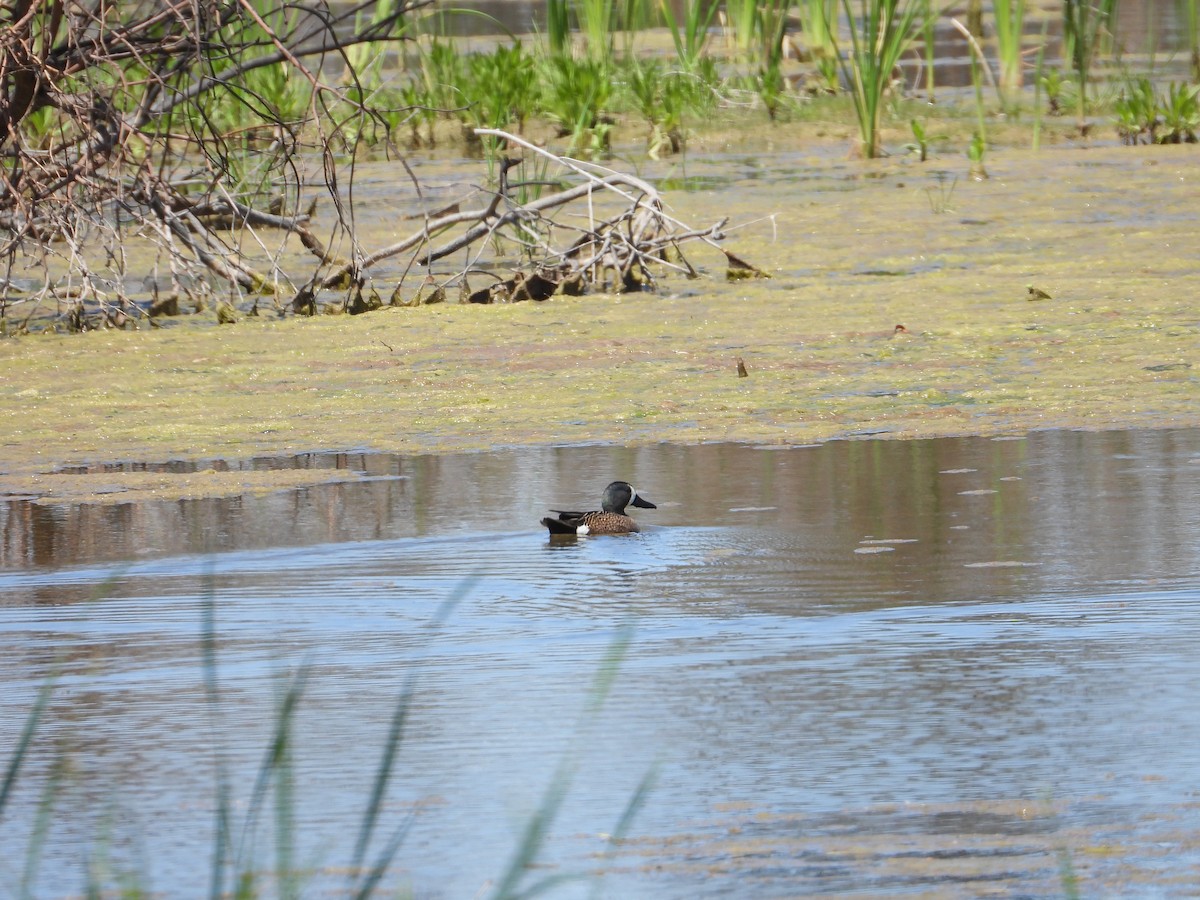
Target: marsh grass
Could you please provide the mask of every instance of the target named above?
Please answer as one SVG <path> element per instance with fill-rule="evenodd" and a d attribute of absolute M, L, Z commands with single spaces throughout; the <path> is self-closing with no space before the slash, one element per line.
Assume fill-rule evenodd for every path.
<path fill-rule="evenodd" d="M 556 57 L 548 59 L 543 71 L 542 89 L 542 106 L 546 115 L 559 126 L 560 134 L 569 137 L 567 153 L 585 152 L 595 156 L 606 151 L 609 145 L 610 124 L 604 120 L 613 94 L 613 83 L 611 65 L 606 60 L 587 58 L 578 60 L 566 57 Z"/>
<path fill-rule="evenodd" d="M 570 0 L 546 0 L 546 17 L 545 48 L 548 55 L 557 57 L 568 55 L 571 49 L 570 8 Z"/>
<path fill-rule="evenodd" d="M 984 164 L 987 148 L 986 114 L 983 95 L 981 71 L 986 65 L 986 61 L 980 52 L 971 56 L 971 71 L 976 113 L 976 129 L 968 146 L 967 154 L 970 164 L 969 175 L 975 180 L 980 181 L 989 178 Z M 972 47 L 978 47 L 973 42 Z"/>
<path fill-rule="evenodd" d="M 709 30 L 718 10 L 718 4 L 709 0 L 690 0 L 686 4 L 682 23 L 677 19 L 668 1 L 662 0 L 660 7 L 660 13 L 670 32 L 679 63 L 687 72 L 695 72 L 709 42 Z"/>
<path fill-rule="evenodd" d="M 1023 67 L 1022 44 L 1026 12 L 1026 0 L 993 0 L 993 20 L 1000 74 L 999 84 L 1005 108 L 1011 110 L 1017 105 L 1023 83 Z"/>
<path fill-rule="evenodd" d="M 803 42 L 818 75 L 821 89 L 830 92 L 837 92 L 839 85 L 838 49 L 836 38 L 839 14 L 837 0 L 800 0 L 795 7 L 795 14 L 800 22 Z"/>
<path fill-rule="evenodd" d="M 850 86 L 860 135 L 861 154 L 865 158 L 874 158 L 881 155 L 880 130 L 885 103 L 892 88 L 893 73 L 901 57 L 909 47 L 921 25 L 921 18 L 924 8 L 921 0 L 863 0 L 861 17 L 856 16 L 849 0 L 841 0 L 849 24 L 850 46 L 848 55 L 841 62 L 845 79 Z"/>
<path fill-rule="evenodd" d="M 1071 63 L 1077 84 L 1077 120 L 1080 131 L 1086 133 L 1087 95 L 1091 69 L 1103 39 L 1111 34 L 1117 11 L 1117 0 L 1100 0 L 1095 4 L 1090 0 L 1063 0 L 1063 19 L 1064 53 Z"/>
<path fill-rule="evenodd" d="M 741 59 L 747 60 L 751 57 L 759 30 L 759 0 L 725 0 L 724 13 L 732 44 Z"/>
<path fill-rule="evenodd" d="M 784 39 L 790 0 L 768 0 L 759 10 L 759 31 L 761 42 L 761 50 L 759 62 L 758 92 L 770 119 L 775 120 L 779 113 L 786 90 L 782 69 L 784 54 Z"/>
<path fill-rule="evenodd" d="M 931 104 L 936 102 L 936 17 L 933 5 L 934 0 L 923 0 L 924 6 L 922 13 L 922 31 L 925 67 L 926 91 L 926 101 Z"/>
<path fill-rule="evenodd" d="M 1189 57 L 1191 80 L 1200 84 L 1200 0 L 1177 0 L 1178 13 L 1186 38 Z"/>
<path fill-rule="evenodd" d="M 413 148 L 435 143 L 435 121 L 457 121 L 461 128 L 448 134 L 488 160 L 490 173 L 504 150 L 491 138 L 479 143 L 476 129 L 525 131 L 526 122 L 556 126 L 560 153 L 611 156 L 613 141 L 631 140 L 638 118 L 650 125 L 644 152 L 652 159 L 684 151 L 688 123 L 733 122 L 748 109 L 765 109 L 770 120 L 836 122 L 851 106 L 860 157 L 884 156 L 881 138 L 885 119 L 911 121 L 905 87 L 897 77 L 898 63 L 923 36 L 925 100 L 934 98 L 933 25 L 939 13 L 931 0 L 782 0 L 728 5 L 722 13 L 732 48 L 713 47 L 710 36 L 720 5 L 703 0 L 678 6 L 660 1 L 656 10 L 673 47 L 667 56 L 635 50 L 631 27 L 650 18 L 651 8 L 642 0 L 547 0 L 547 30 L 532 52 L 517 40 L 480 52 L 462 53 L 451 38 L 436 37 L 418 50 L 410 77 L 392 91 L 393 100 L 383 105 L 389 134 L 407 124 L 407 140 Z M 1039 144 L 1043 130 L 1041 98 L 1048 98 L 1051 114 L 1078 98 L 1074 78 L 1044 67 L 1046 28 L 1036 42 L 1037 62 L 1027 76 L 1023 34 L 1029 0 L 1002 0 L 996 7 L 997 76 L 974 35 L 968 38 L 973 64 L 1008 115 L 1020 112 L 1021 86 L 1031 77 L 1036 107 L 1032 141 Z M 790 88 L 796 65 L 785 60 L 787 16 L 799 19 L 815 96 L 802 97 Z M 973 118 L 974 154 L 986 143 L 986 130 L 979 120 L 977 91 L 975 107 L 942 106 L 919 117 Z M 1088 23 L 1105 22 L 1115 0 L 1105 0 Z M 915 144 L 904 144 L 905 150 L 922 148 L 915 132 Z M 578 28 L 579 44 L 572 46 L 572 28 Z M 626 41 L 613 44 L 622 27 Z M 1186 123 L 1186 108 L 1174 118 Z M 1116 95 L 1096 103 L 1118 102 Z"/>
<path fill-rule="evenodd" d="M 612 60 L 614 48 L 614 38 L 617 22 L 617 9 L 615 0 L 576 0 L 575 9 L 580 31 L 583 36 L 589 57 L 593 60 L 607 65 Z"/>
<path fill-rule="evenodd" d="M 1034 68 L 1034 118 L 1031 145 L 1035 153 L 1040 147 L 1040 140 L 1042 127 L 1043 109 L 1041 100 L 1044 83 L 1044 66 L 1046 43 L 1049 25 L 1049 19 L 1044 20 Z"/>

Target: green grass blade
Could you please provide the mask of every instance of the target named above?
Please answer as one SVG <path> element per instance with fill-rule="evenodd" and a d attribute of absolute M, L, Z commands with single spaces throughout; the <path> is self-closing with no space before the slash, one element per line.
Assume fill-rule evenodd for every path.
<path fill-rule="evenodd" d="M 55 675 L 51 674 L 40 687 L 33 706 L 27 716 L 19 738 L 6 768 L 4 780 L 0 787 L 0 816 L 1 818 L 10 794 L 39 724 L 53 693 L 55 685 Z"/>
<path fill-rule="evenodd" d="M 405 820 L 392 836 L 354 895 L 355 900 L 368 900 L 372 895 L 405 839 L 416 818 L 416 813 L 412 812 Z"/>
<path fill-rule="evenodd" d="M 271 741 L 263 759 L 253 788 L 237 857 L 239 888 L 239 895 L 251 874 L 245 867 L 252 864 L 252 854 L 247 852 L 248 846 L 252 847 L 256 826 L 271 783 L 275 779 L 277 770 L 286 765 L 289 759 L 295 713 L 304 691 L 311 668 L 310 663 L 306 660 L 291 679 L 278 706 L 275 727 Z"/>
<path fill-rule="evenodd" d="M 218 742 L 214 749 L 214 758 L 216 799 L 214 844 L 211 863 L 209 898 L 217 900 L 225 895 L 224 880 L 225 866 L 232 844 L 230 781 L 223 749 Z M 211 567 L 206 576 L 205 592 L 201 610 L 201 648 L 204 689 L 211 730 L 215 741 L 221 717 L 217 670 L 216 604 Z"/>
<path fill-rule="evenodd" d="M 362 819 L 353 857 L 352 869 L 357 872 L 363 864 L 378 818 L 391 776 L 396 756 L 403 740 L 404 729 L 411 706 L 415 688 L 416 673 L 409 671 L 396 702 L 388 734 L 369 800 L 367 810 Z"/>
<path fill-rule="evenodd" d="M 518 890 L 521 881 L 538 854 L 567 794 L 577 768 L 576 745 L 583 733 L 583 726 L 598 713 L 609 694 L 632 639 L 633 629 L 627 625 L 620 628 L 610 643 L 590 689 L 575 739 L 558 764 L 535 813 L 530 817 L 514 855 L 492 894 L 493 900 L 516 900 L 549 889 L 553 884 L 540 882 L 522 891 Z M 554 884 L 575 876 L 556 876 L 552 880 Z"/>
<path fill-rule="evenodd" d="M 41 850 L 48 832 L 60 786 L 65 779 L 68 763 L 65 752 L 60 748 L 38 804 L 36 815 L 25 857 L 18 895 L 23 900 L 34 897 L 31 887 L 40 863 Z"/>
<path fill-rule="evenodd" d="M 418 672 L 414 668 L 407 675 L 396 702 L 387 737 L 379 765 L 377 769 L 367 809 L 362 819 L 353 857 L 352 870 L 357 872 L 363 865 L 391 778 L 397 754 L 402 744 L 405 724 L 411 708 Z M 458 605 L 474 588 L 480 577 L 473 575 L 462 580 L 453 592 L 437 608 L 429 624 L 432 629 L 440 628 Z"/>
<path fill-rule="evenodd" d="M 602 862 L 607 863 L 612 859 L 620 843 L 628 834 L 637 815 L 645 804 L 657 781 L 659 767 L 657 763 L 646 772 L 629 800 L 609 838 L 603 856 Z M 593 888 L 592 896 L 598 900 L 601 896 L 601 884 L 598 879 Z"/>

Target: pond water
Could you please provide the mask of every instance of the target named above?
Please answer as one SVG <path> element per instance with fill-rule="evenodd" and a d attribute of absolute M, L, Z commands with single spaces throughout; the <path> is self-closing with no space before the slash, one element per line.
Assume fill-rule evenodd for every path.
<path fill-rule="evenodd" d="M 46 898 L 81 893 L 88 868 L 115 885 L 123 876 L 165 896 L 198 896 L 208 889 L 219 758 L 228 771 L 234 826 L 240 836 L 288 677 L 305 667 L 308 676 L 293 727 L 294 857 L 307 896 L 332 896 L 342 887 L 397 697 L 411 684 L 414 698 L 372 853 L 411 816 L 410 828 L 384 883 L 422 897 L 484 897 L 501 875 L 560 766 L 574 777 L 526 883 L 578 872 L 589 878 L 559 885 L 553 896 L 672 897 L 839 895 L 894 897 L 1050 896 L 1185 896 L 1200 879 L 1200 721 L 1194 701 L 1200 678 L 1200 431 L 1031 433 L 1023 438 L 838 442 L 806 447 L 732 445 L 539 448 L 454 456 L 317 455 L 243 465 L 349 468 L 371 479 L 226 500 L 69 507 L 13 501 L 0 505 L 0 744 L 7 762 L 41 685 L 56 679 L 48 708 L 0 822 L 6 848 L 0 880 Z M 659 509 L 636 511 L 642 534 L 552 542 L 536 524 L 549 506 L 585 507 L 612 477 L 630 479 Z M 275 860 L 270 799 L 242 856 L 268 872 Z M 220 705 L 206 695 L 201 639 L 211 601 Z M 630 639 L 604 704 L 589 710 L 596 683 L 622 634 Z M 607 841 L 646 776 L 654 778 L 624 842 Z M 28 850 L 45 800 L 41 850 Z"/>

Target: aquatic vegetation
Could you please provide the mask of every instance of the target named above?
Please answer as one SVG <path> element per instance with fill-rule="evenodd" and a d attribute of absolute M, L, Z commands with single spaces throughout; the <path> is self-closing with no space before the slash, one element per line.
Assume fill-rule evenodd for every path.
<path fill-rule="evenodd" d="M 626 86 L 636 107 L 646 119 L 651 129 L 647 145 L 647 155 L 655 159 L 678 152 L 682 149 L 684 141 L 683 124 L 685 112 L 692 103 L 697 87 L 694 78 L 682 72 L 667 72 L 660 61 L 653 59 L 640 60 L 632 59 L 625 68 Z"/>
<path fill-rule="evenodd" d="M 948 173 L 943 171 L 935 173 L 935 186 L 926 186 L 925 191 L 931 210 L 935 214 L 944 214 L 952 210 L 952 200 L 955 188 L 958 180 L 957 176 L 948 178 Z"/>
<path fill-rule="evenodd" d="M 44 680 L 27 715 L 20 734 L 12 748 L 0 788 L 0 819 L 2 819 L 7 805 L 26 761 L 36 732 L 45 714 L 56 684 L 56 678 L 52 676 Z M 26 856 L 20 894 L 27 896 L 30 882 L 36 871 L 42 845 L 47 831 L 56 793 L 65 771 L 63 765 L 57 765 L 45 786 L 38 807 L 37 819 Z"/>
<path fill-rule="evenodd" d="M 926 100 L 930 103 L 936 102 L 936 17 L 933 5 L 934 0 L 924 0 L 924 8 L 922 12 L 922 38 L 924 54 L 926 89 Z"/>
<path fill-rule="evenodd" d="M 588 722 L 596 717 L 609 695 L 632 638 L 632 630 L 627 627 L 619 631 L 609 645 L 589 692 L 579 725 L 575 728 L 575 739 L 555 768 L 537 810 L 527 821 L 520 840 L 505 870 L 498 879 L 489 896 L 495 900 L 516 900 L 537 895 L 560 883 L 583 880 L 579 874 L 550 874 L 530 883 L 535 862 L 566 797 L 578 766 L 577 758 L 582 748 Z M 606 854 L 610 854 L 627 835 L 634 819 L 652 790 L 657 773 L 652 769 L 646 773 L 630 798 L 607 842 Z"/>
<path fill-rule="evenodd" d="M 726 26 L 731 31 L 732 43 L 738 54 L 744 58 L 749 57 L 760 33 L 760 20 L 758 0 L 728 0 L 724 5 Z"/>
<path fill-rule="evenodd" d="M 987 150 L 986 136 L 981 132 L 975 132 L 967 149 L 967 156 L 970 163 L 969 175 L 976 181 L 984 180 L 989 177 L 984 164 Z"/>
<path fill-rule="evenodd" d="M 1113 105 L 1118 131 L 1124 143 L 1133 145 L 1141 143 L 1194 143 L 1200 124 L 1200 85 L 1170 83 L 1161 95 L 1147 77 L 1141 77 L 1130 82 Z"/>
<path fill-rule="evenodd" d="M 515 122 L 520 130 L 525 119 L 535 107 L 538 98 L 536 59 L 526 52 L 519 41 L 509 45 L 498 45 L 491 54 L 474 54 L 468 58 L 467 75 L 470 81 L 470 105 L 465 111 L 466 120 L 476 127 L 491 128 L 506 128 Z"/>
<path fill-rule="evenodd" d="M 709 30 L 718 10 L 718 4 L 709 0 L 688 0 L 684 7 L 685 13 L 682 23 L 678 21 L 669 2 L 662 0 L 660 7 L 661 14 L 671 34 L 679 64 L 688 72 L 694 72 L 701 61 L 709 40 Z"/>
<path fill-rule="evenodd" d="M 570 55 L 570 0 L 546 0 L 546 37 L 548 54 L 555 57 Z"/>
<path fill-rule="evenodd" d="M 1139 143 L 1144 136 L 1149 143 L 1154 143 L 1159 124 L 1158 101 L 1154 88 L 1148 78 L 1142 77 L 1128 84 L 1114 105 L 1118 131 L 1124 142 L 1130 144 Z"/>
<path fill-rule="evenodd" d="M 804 44 L 817 71 L 823 89 L 835 93 L 839 86 L 838 48 L 836 40 L 839 14 L 837 0 L 800 0 L 794 10 L 801 23 L 801 32 Z"/>
<path fill-rule="evenodd" d="M 1116 15 L 1117 0 L 1100 0 L 1095 6 L 1091 0 L 1064 0 L 1063 11 L 1063 30 L 1065 53 L 1073 68 L 1077 87 L 1077 121 L 1081 132 L 1086 132 L 1087 89 L 1092 65 L 1100 43 L 1105 34 L 1109 33 Z"/>
<path fill-rule="evenodd" d="M 910 126 L 913 138 L 903 148 L 927 159 L 927 112 L 917 113 L 898 74 L 916 40 L 924 38 L 926 100 L 934 96 L 933 0 L 804 0 L 795 8 L 785 0 L 727 3 L 724 20 L 734 46 L 714 45 L 709 36 L 720 5 L 704 0 L 653 7 L 643 0 L 546 0 L 547 30 L 534 50 L 516 38 L 476 53 L 421 26 L 415 14 L 427 0 L 387 2 L 327 15 L 325 4 L 253 0 L 200 36 L 184 11 L 163 33 L 193 54 L 128 54 L 113 43 L 69 73 L 44 51 L 45 76 L 67 102 L 46 103 L 21 88 L 4 97 L 20 138 L 3 171 L 15 184 L 56 186 L 59 193 L 30 212 L 0 198 L 0 218 L 13 232 L 7 264 L 15 270 L 36 259 L 46 276 L 31 299 L 0 298 L 0 317 L 11 332 L 4 312 L 18 302 L 68 330 L 126 326 L 183 307 L 257 312 L 261 303 L 279 314 L 317 311 L 314 295 L 336 270 L 344 278 L 344 310 L 363 311 L 373 303 L 367 270 L 346 270 L 341 254 L 357 247 L 352 185 L 355 162 L 441 142 L 486 156 L 491 187 L 503 149 L 493 136 L 480 143 L 477 130 L 531 130 L 561 153 L 600 158 L 640 140 L 652 160 L 685 150 L 686 125 L 711 123 L 713 132 L 757 121 L 819 121 L 819 134 L 841 140 L 851 104 L 861 157 L 880 157 L 885 128 Z M 1137 85 L 1114 97 L 1111 78 L 1093 81 L 1092 68 L 1110 39 L 1116 0 L 1069 0 L 1063 12 L 1068 72 L 1044 68 L 1046 29 L 1037 48 L 1032 143 L 1041 141 L 1044 96 L 1051 115 L 1074 103 L 1085 131 L 1088 106 L 1113 116 L 1119 136 L 1128 143 L 1189 142 L 1196 134 L 1195 93 L 1186 85 L 1158 85 L 1153 98 L 1139 96 Z M 995 4 L 998 83 L 972 36 L 973 71 L 995 88 L 1007 112 L 1020 107 L 1027 0 L 1004 0 Z M 959 141 L 971 140 L 972 172 L 981 173 L 989 137 L 977 83 L 975 105 L 943 104 L 936 112 Z M 121 231 L 130 225 L 158 247 L 151 297 L 132 288 L 150 276 L 130 270 Z M 70 44 L 67 19 L 34 15 L 27 35 L 3 34 L 0 43 L 31 39 L 35 47 Z M 630 32 L 653 13 L 666 24 L 674 54 L 635 50 Z M 799 17 L 808 59 L 791 60 L 787 16 Z M 282 248 L 297 241 L 308 251 L 307 269 L 281 269 Z M 106 26 L 142 27 L 129 5 L 106 9 Z M 312 228 L 316 201 L 328 201 L 337 221 L 319 235 Z M 337 49 L 346 63 L 339 73 L 326 72 L 311 60 Z M 305 28 L 310 20 L 326 22 L 337 42 L 326 45 Z M 102 156 L 130 177 L 90 178 Z M 129 173 L 151 171 L 163 190 L 150 189 Z M 216 177 L 196 180 L 196 160 Z M 800 97 L 792 88 L 800 82 L 815 96 Z M 58 240 L 69 274 L 60 274 Z M 113 112 L 98 127 L 95 110 Z M 1197 0 L 1179 0 L 1188 16 Z M 352 250 L 373 259 L 379 250 Z"/>
<path fill-rule="evenodd" d="M 1047 110 L 1050 116 L 1061 116 L 1064 109 L 1074 103 L 1077 93 L 1073 77 L 1060 69 L 1045 69 L 1038 79 L 1038 86 L 1045 91 L 1047 103 Z"/>
<path fill-rule="evenodd" d="M 969 43 L 974 51 L 971 57 L 971 71 L 976 113 L 976 128 L 967 150 L 967 155 L 970 162 L 969 176 L 978 182 L 988 177 L 984 164 L 987 146 L 986 129 L 986 118 L 982 86 L 981 71 L 987 72 L 987 63 L 978 45 L 972 36 L 968 35 Z"/>
<path fill-rule="evenodd" d="M 762 42 L 762 50 L 756 82 L 757 92 L 772 121 L 777 117 L 786 89 L 782 71 L 784 52 L 784 37 L 789 5 L 787 0 L 772 0 L 759 9 L 759 26 Z"/>
<path fill-rule="evenodd" d="M 607 61 L 591 58 L 575 59 L 568 57 L 554 57 L 549 59 L 543 69 L 542 109 L 550 120 L 558 124 L 561 136 L 569 136 L 568 154 L 579 152 L 601 155 L 607 150 L 609 127 L 605 117 L 613 90 L 611 67 Z"/>
<path fill-rule="evenodd" d="M 850 0 L 842 0 L 843 8 L 850 25 L 849 31 L 851 42 L 848 58 L 841 63 L 847 81 L 850 85 L 859 129 L 861 153 L 866 159 L 881 155 L 880 128 L 886 98 L 892 88 L 893 72 L 902 54 L 907 50 L 921 26 L 922 4 L 917 0 L 863 0 L 862 18 L 855 17 Z"/>
<path fill-rule="evenodd" d="M 1026 11 L 1026 0 L 993 0 L 993 19 L 1000 73 L 999 85 L 1006 106 L 1011 107 L 1017 103 L 1023 83 L 1022 41 Z"/>
<path fill-rule="evenodd" d="M 1034 89 L 1034 118 L 1032 140 L 1032 146 L 1035 151 L 1039 149 L 1043 114 L 1041 99 L 1044 83 L 1044 66 L 1049 20 L 1047 19 L 1043 23 L 1035 62 Z"/>
<path fill-rule="evenodd" d="M 928 160 L 929 142 L 924 125 L 919 120 L 915 118 L 911 120 L 910 126 L 915 141 L 904 146 L 906 150 L 917 155 L 918 161 L 923 162 Z"/>
<path fill-rule="evenodd" d="M 1177 0 L 1179 15 L 1189 51 L 1191 80 L 1200 83 L 1200 0 Z"/>
<path fill-rule="evenodd" d="M 1200 85 L 1192 85 L 1172 83 L 1168 87 L 1166 96 L 1161 103 L 1163 128 L 1158 138 L 1158 143 L 1195 143 L 1197 139 L 1197 131 L 1200 127 L 1200 104 L 1197 99 L 1200 94 Z"/>
<path fill-rule="evenodd" d="M 468 102 L 464 89 L 467 71 L 466 58 L 460 54 L 452 42 L 434 38 L 428 46 L 419 49 L 418 70 L 424 104 L 431 109 L 440 110 L 443 115 L 451 115 L 455 110 L 465 107 Z"/>
<path fill-rule="evenodd" d="M 584 39 L 588 55 L 593 62 L 606 66 L 610 63 L 613 55 L 613 39 L 616 28 L 616 0 L 575 0 L 575 9 L 580 31 Z"/>

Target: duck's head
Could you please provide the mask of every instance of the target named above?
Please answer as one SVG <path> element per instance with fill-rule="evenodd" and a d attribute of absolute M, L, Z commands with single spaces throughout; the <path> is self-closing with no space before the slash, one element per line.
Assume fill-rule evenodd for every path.
<path fill-rule="evenodd" d="M 640 496 L 637 492 L 628 482 L 616 481 L 608 485 L 604 492 L 602 500 L 602 510 L 623 515 L 628 504 L 636 507 L 654 509 L 656 505 Z"/>

